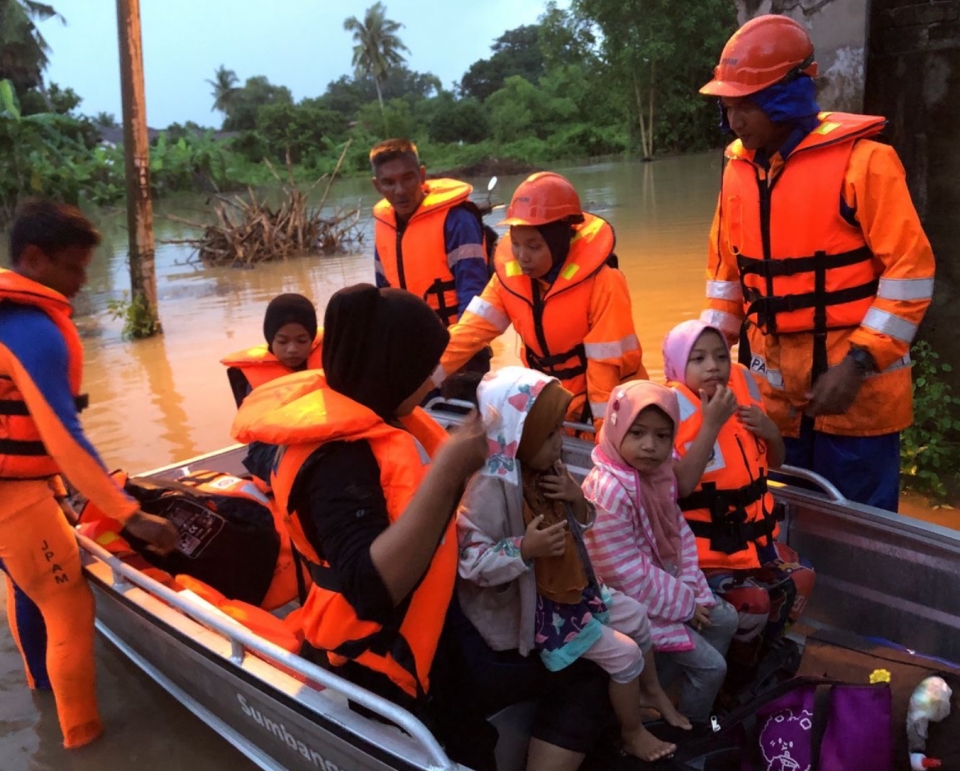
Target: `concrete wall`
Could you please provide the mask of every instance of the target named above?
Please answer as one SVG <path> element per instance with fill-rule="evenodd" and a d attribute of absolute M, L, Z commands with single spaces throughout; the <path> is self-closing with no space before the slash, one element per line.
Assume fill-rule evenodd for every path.
<path fill-rule="evenodd" d="M 861 113 L 863 107 L 868 0 L 736 0 L 738 19 L 741 24 L 757 15 L 771 13 L 787 15 L 804 24 L 814 41 L 820 70 L 818 82 L 818 100 L 824 109 Z"/>
<path fill-rule="evenodd" d="M 956 309 L 960 296 L 960 0 L 872 0 L 870 10 L 870 39 L 865 96 L 866 111 L 887 116 L 891 123 L 886 133 L 904 161 L 913 198 L 937 255 L 938 277 L 935 302 L 922 331 L 946 359 L 954 364 L 955 374 L 960 365 L 960 312 Z"/>

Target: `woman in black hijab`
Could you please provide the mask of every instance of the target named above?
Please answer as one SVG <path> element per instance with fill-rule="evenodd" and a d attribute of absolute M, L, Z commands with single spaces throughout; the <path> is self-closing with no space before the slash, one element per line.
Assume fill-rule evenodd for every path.
<path fill-rule="evenodd" d="M 335 657 L 336 672 L 420 714 L 423 709 L 428 678 L 411 678 L 381 657 L 388 655 L 408 671 L 421 671 L 434 654 L 417 647 L 432 622 L 437 636 L 451 596 L 456 570 L 456 534 L 449 526 L 465 482 L 486 458 L 487 446 L 480 420 L 474 419 L 436 449 L 436 441 L 447 438 L 442 429 L 422 411 L 413 414 L 425 392 L 432 387 L 429 378 L 448 340 L 447 332 L 426 302 L 403 290 L 360 285 L 336 292 L 325 311 L 323 357 L 325 385 L 294 400 L 288 411 L 298 431 L 316 420 L 320 442 L 315 451 L 287 445 L 285 455 L 300 455 L 301 461 L 280 460 L 273 485 L 279 499 L 296 520 L 310 548 L 301 549 L 309 558 L 312 551 L 320 561 L 311 566 L 316 584 L 304 604 L 304 629 L 307 642 L 350 660 L 345 664 Z M 418 623 L 418 640 L 406 640 L 403 629 L 410 620 Z M 429 470 L 422 469 L 430 449 L 436 450 Z M 329 665 L 328 656 L 319 653 L 320 662 Z M 339 628 L 351 629 L 344 641 Z M 258 393 L 251 397 L 256 411 Z M 411 657 L 418 666 L 406 667 Z"/>

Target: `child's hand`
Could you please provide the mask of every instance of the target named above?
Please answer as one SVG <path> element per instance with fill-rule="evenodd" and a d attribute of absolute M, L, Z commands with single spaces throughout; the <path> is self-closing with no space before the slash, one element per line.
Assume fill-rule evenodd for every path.
<path fill-rule="evenodd" d="M 581 488 L 569 473 L 563 463 L 558 461 L 555 466 L 556 474 L 543 475 L 540 482 L 545 497 L 557 500 L 562 500 L 572 503 L 577 503 L 585 499 Z"/>
<path fill-rule="evenodd" d="M 733 391 L 724 385 L 719 385 L 713 397 L 708 397 L 705 391 L 701 389 L 700 394 L 702 409 L 702 416 L 703 424 L 718 433 L 728 419 L 736 413 L 738 405 Z"/>
<path fill-rule="evenodd" d="M 767 441 L 774 441 L 779 434 L 779 430 L 776 425 L 756 403 L 749 406 L 742 406 L 738 407 L 737 412 L 738 418 L 742 424 L 758 437 Z"/>
<path fill-rule="evenodd" d="M 538 557 L 549 557 L 562 556 L 565 550 L 567 524 L 565 520 L 541 530 L 539 526 L 543 520 L 543 515 L 539 515 L 530 522 L 521 543 L 521 556 L 524 561 L 529 561 Z"/>
<path fill-rule="evenodd" d="M 710 608 L 703 605 L 698 604 L 691 619 L 690 624 L 695 630 L 699 631 L 711 626 L 710 615 L 711 617 L 711 612 Z"/>

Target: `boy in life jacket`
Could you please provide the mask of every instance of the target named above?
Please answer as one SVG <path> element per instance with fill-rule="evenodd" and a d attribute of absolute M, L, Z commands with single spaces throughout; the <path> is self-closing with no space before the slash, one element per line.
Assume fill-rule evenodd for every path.
<path fill-rule="evenodd" d="M 474 189 L 467 183 L 452 179 L 427 179 L 425 166 L 421 164 L 416 145 L 407 138 L 386 139 L 372 148 L 369 157 L 373 173 L 373 185 L 383 197 L 373 208 L 375 245 L 374 258 L 376 286 L 402 288 L 423 299 L 436 312 L 445 328 L 455 324 L 476 296 L 481 293 L 489 278 L 488 256 L 480 209 L 468 198 Z M 485 345 L 472 356 L 455 384 L 447 384 L 443 393 L 449 398 L 472 398 L 481 377 L 489 370 L 493 351 Z"/>
<path fill-rule="evenodd" d="M 316 309 L 309 299 L 300 294 L 289 293 L 279 295 L 271 300 L 266 309 L 263 324 L 265 344 L 233 353 L 220 361 L 227 369 L 227 375 L 238 408 L 249 393 L 255 388 L 278 377 L 307 369 L 320 369 L 322 365 L 322 331 L 318 332 Z"/>
<path fill-rule="evenodd" d="M 58 475 L 62 472 L 84 496 L 162 553 L 173 550 L 178 533 L 168 522 L 140 511 L 137 504 L 113 481 L 80 425 L 79 410 L 87 400 L 81 393 L 83 353 L 79 335 L 71 319 L 71 301 L 86 281 L 86 270 L 101 236 L 76 208 L 46 201 L 32 201 L 22 207 L 10 231 L 11 270 L 0 270 L 0 566 L 19 591 L 8 611 L 12 631 L 23 657 L 30 687 L 52 686 L 65 747 L 76 748 L 89 743 L 102 734 L 95 689 L 94 642 L 94 600 L 82 573 L 77 542 L 56 498 L 64 489 Z"/>
<path fill-rule="evenodd" d="M 510 233 L 499 241 L 495 257 L 495 273 L 481 294 L 472 301 L 460 321 L 451 330 L 451 339 L 433 379 L 439 384 L 462 367 L 477 350 L 501 336 L 512 324 L 523 345 L 521 358 L 526 366 L 558 379 L 573 395 L 567 420 L 600 426 L 611 390 L 622 381 L 646 377 L 639 340 L 634 327 L 630 296 L 624 275 L 613 266 L 615 237 L 612 226 L 601 218 L 583 211 L 579 196 L 570 181 L 555 172 L 539 172 L 528 177 L 515 192 L 502 225 L 510 225 Z"/>
<path fill-rule="evenodd" d="M 687 320 L 669 332 L 663 343 L 664 370 L 669 386 L 676 392 L 680 407 L 680 423 L 675 442 L 679 504 L 696 538 L 700 566 L 713 589 L 738 610 L 740 621 L 735 640 L 749 645 L 734 646 L 733 654 L 753 660 L 763 641 L 772 646 L 782 638 L 788 622 L 798 618 L 814 585 L 815 574 L 789 547 L 776 541 L 779 529 L 772 496 L 767 489 L 768 470 L 784 463 L 784 443 L 777 426 L 765 413 L 754 375 L 743 365 L 731 363 L 729 347 L 721 331 L 698 320 Z"/>
<path fill-rule="evenodd" d="M 934 257 L 908 192 L 904 170 L 893 148 L 872 140 L 887 124 L 883 117 L 821 112 L 815 100 L 816 65 L 813 46 L 803 25 L 783 15 L 762 15 L 744 24 L 725 45 L 714 77 L 700 92 L 719 98 L 723 125 L 740 137 L 727 148 L 720 198 L 710 236 L 704 321 L 721 329 L 731 343 L 742 333 L 739 359 L 757 374 L 766 409 L 786 439 L 787 463 L 822 474 L 850 499 L 896 512 L 899 500 L 899 433 L 913 422 L 909 348 L 933 295 Z"/>
<path fill-rule="evenodd" d="M 316 309 L 309 299 L 300 294 L 286 293 L 273 298 L 268 305 L 264 316 L 263 329 L 266 344 L 234 353 L 220 361 L 227 367 L 228 378 L 238 408 L 253 389 L 277 378 L 307 369 L 322 369 L 322 330 L 318 331 Z M 249 472 L 260 481 L 267 482 L 274 459 L 275 447 L 259 442 L 252 442 L 243 463 Z"/>

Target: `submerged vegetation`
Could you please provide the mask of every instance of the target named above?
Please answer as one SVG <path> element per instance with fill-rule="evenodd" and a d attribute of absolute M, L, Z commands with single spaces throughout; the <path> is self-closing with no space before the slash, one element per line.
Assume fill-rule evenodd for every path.
<path fill-rule="evenodd" d="M 284 180 L 268 160 L 267 165 L 280 187 L 280 204 L 273 208 L 251 188 L 246 195 L 218 196 L 213 209 L 216 220 L 210 224 L 193 223 L 175 216 L 170 218 L 202 231 L 200 236 L 176 241 L 194 247 L 197 259 L 206 265 L 250 266 L 254 263 L 286 259 L 291 256 L 319 253 L 334 253 L 362 241 L 362 232 L 358 225 L 360 210 L 325 212 L 324 207 L 336 174 L 324 175 L 303 192 L 297 184 L 292 165 L 288 163 L 288 177 Z M 308 206 L 307 201 L 312 191 L 326 179 L 327 185 L 317 207 Z"/>

